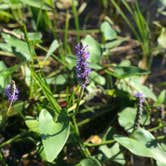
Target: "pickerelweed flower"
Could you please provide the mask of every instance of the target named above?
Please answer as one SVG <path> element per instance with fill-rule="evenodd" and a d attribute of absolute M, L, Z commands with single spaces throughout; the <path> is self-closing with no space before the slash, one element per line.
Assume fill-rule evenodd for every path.
<path fill-rule="evenodd" d="M 85 88 L 89 81 L 88 78 L 88 76 L 91 71 L 91 70 L 87 61 L 87 60 L 89 57 L 89 52 L 87 51 L 87 47 L 89 46 L 83 46 L 83 44 L 81 43 L 79 44 L 77 44 L 76 47 L 76 54 L 77 58 L 76 65 L 76 74 L 79 82 L 81 86 L 81 87 Z"/>
<path fill-rule="evenodd" d="M 8 100 L 11 104 L 17 100 L 18 98 L 19 91 L 18 90 L 15 84 L 15 81 L 12 80 L 12 82 L 6 86 L 5 91 L 5 95 L 7 96 Z"/>
<path fill-rule="evenodd" d="M 135 96 L 137 99 L 137 113 L 135 118 L 134 129 L 134 130 L 140 126 L 141 122 L 141 120 L 143 112 L 143 104 L 145 100 L 145 98 L 143 94 L 144 93 L 138 92 L 135 94 Z"/>
<path fill-rule="evenodd" d="M 145 100 L 145 98 L 143 94 L 144 93 L 138 92 L 135 94 L 135 96 L 139 101 L 139 102 L 143 103 Z"/>

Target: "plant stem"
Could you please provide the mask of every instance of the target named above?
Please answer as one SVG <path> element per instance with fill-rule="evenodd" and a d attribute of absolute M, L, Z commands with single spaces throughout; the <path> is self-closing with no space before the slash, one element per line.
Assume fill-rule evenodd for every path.
<path fill-rule="evenodd" d="M 81 87 L 81 89 L 80 89 L 77 103 L 76 108 L 74 111 L 73 115 L 72 116 L 72 122 L 75 136 L 77 140 L 76 140 L 80 147 L 81 152 L 84 156 L 85 157 L 87 158 L 91 156 L 89 150 L 85 147 L 83 142 L 80 137 L 79 129 L 76 121 L 76 117 L 79 107 L 80 102 L 83 95 L 84 90 L 85 89 Z"/>
<path fill-rule="evenodd" d="M 32 132 L 27 131 L 25 132 L 24 132 L 20 134 L 19 134 L 12 138 L 6 141 L 1 144 L 0 143 L 0 148 L 1 148 L 7 145 L 17 141 L 21 138 L 26 135 L 28 135 Z"/>
<path fill-rule="evenodd" d="M 80 28 L 79 27 L 79 20 L 77 11 L 75 2 L 76 1 L 72 0 L 72 10 L 74 17 L 75 24 L 77 35 L 77 42 L 81 41 L 80 40 L 80 36 L 79 31 Z"/>

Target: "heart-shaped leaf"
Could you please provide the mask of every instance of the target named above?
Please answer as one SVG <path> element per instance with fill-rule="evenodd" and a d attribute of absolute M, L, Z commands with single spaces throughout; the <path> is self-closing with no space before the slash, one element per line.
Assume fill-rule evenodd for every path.
<path fill-rule="evenodd" d="M 119 118 L 118 119 L 120 125 L 125 128 L 126 131 L 131 132 L 132 132 L 135 121 L 135 119 L 137 112 L 136 108 L 127 107 L 118 114 Z M 146 116 L 148 115 L 143 113 L 142 117 L 141 115 L 141 120 L 140 122 L 142 125 L 149 124 L 149 117 Z"/>
<path fill-rule="evenodd" d="M 44 150 L 46 157 L 47 161 L 52 162 L 57 156 L 60 152 L 64 146 L 68 138 L 70 129 L 69 124 L 69 122 L 67 118 L 64 114 L 60 114 L 56 122 L 53 119 L 51 115 L 47 110 L 43 109 L 40 114 L 39 117 L 39 128 L 42 140 L 43 146 L 44 146 Z"/>
<path fill-rule="evenodd" d="M 140 156 L 145 157 L 149 157 L 153 158 L 161 163 L 166 165 L 166 152 L 162 150 L 161 146 L 157 143 L 153 135 L 148 131 L 142 128 L 138 128 L 130 137 L 122 136 L 120 136 L 118 135 L 113 138 L 120 144 L 125 147 L 134 154 Z"/>
<path fill-rule="evenodd" d="M 112 40 L 116 38 L 117 36 L 116 32 L 107 21 L 106 21 L 102 23 L 100 28 L 105 41 L 110 40 Z"/>
<path fill-rule="evenodd" d="M 83 45 L 88 46 L 88 49 L 87 49 L 90 53 L 89 62 L 93 64 L 93 63 L 98 64 L 100 63 L 101 53 L 101 49 L 99 44 L 94 38 L 89 35 L 88 36 L 87 35 L 85 39 L 83 39 L 82 43 L 83 41 Z"/>

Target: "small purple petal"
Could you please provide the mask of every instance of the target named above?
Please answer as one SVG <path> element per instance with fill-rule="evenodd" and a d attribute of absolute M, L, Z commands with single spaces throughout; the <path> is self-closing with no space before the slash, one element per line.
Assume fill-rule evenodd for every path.
<path fill-rule="evenodd" d="M 143 94 L 144 93 L 138 92 L 135 94 L 135 96 L 139 101 L 143 103 L 145 100 L 145 98 Z"/>
<path fill-rule="evenodd" d="M 18 90 L 16 86 L 15 87 L 15 83 L 13 87 L 11 82 L 11 84 L 8 84 L 5 89 L 5 94 L 7 97 L 9 102 L 11 102 L 11 103 L 16 101 L 18 98 L 19 91 Z"/>
<path fill-rule="evenodd" d="M 76 48 L 76 55 L 77 59 L 76 64 L 76 72 L 78 80 L 82 87 L 86 87 L 86 85 L 87 85 L 89 81 L 88 80 L 88 76 L 91 71 L 90 67 L 89 69 L 89 63 L 88 65 L 87 59 L 88 59 L 90 55 L 88 51 L 87 50 L 88 46 L 83 46 L 81 42 L 80 44 L 77 44 L 75 48 Z"/>

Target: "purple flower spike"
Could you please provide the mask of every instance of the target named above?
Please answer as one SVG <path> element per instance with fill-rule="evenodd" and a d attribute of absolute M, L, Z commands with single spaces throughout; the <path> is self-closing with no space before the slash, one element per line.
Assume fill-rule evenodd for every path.
<path fill-rule="evenodd" d="M 135 95 L 135 96 L 142 104 L 145 100 L 145 98 L 143 94 L 144 93 L 139 92 L 138 91 Z"/>
<path fill-rule="evenodd" d="M 9 102 L 11 103 L 15 102 L 18 98 L 19 91 L 18 90 L 16 86 L 14 81 L 12 81 L 10 85 L 9 83 L 5 89 L 5 94 L 7 97 Z"/>
<path fill-rule="evenodd" d="M 87 60 L 89 57 L 89 52 L 87 51 L 87 47 L 89 46 L 83 46 L 83 44 L 81 43 L 79 44 L 77 44 L 76 47 L 76 54 L 77 58 L 76 67 L 76 74 L 79 82 L 82 87 L 85 88 L 89 81 L 88 78 L 88 76 L 91 71 L 90 67 L 89 69 L 89 65 L 87 61 Z"/>

